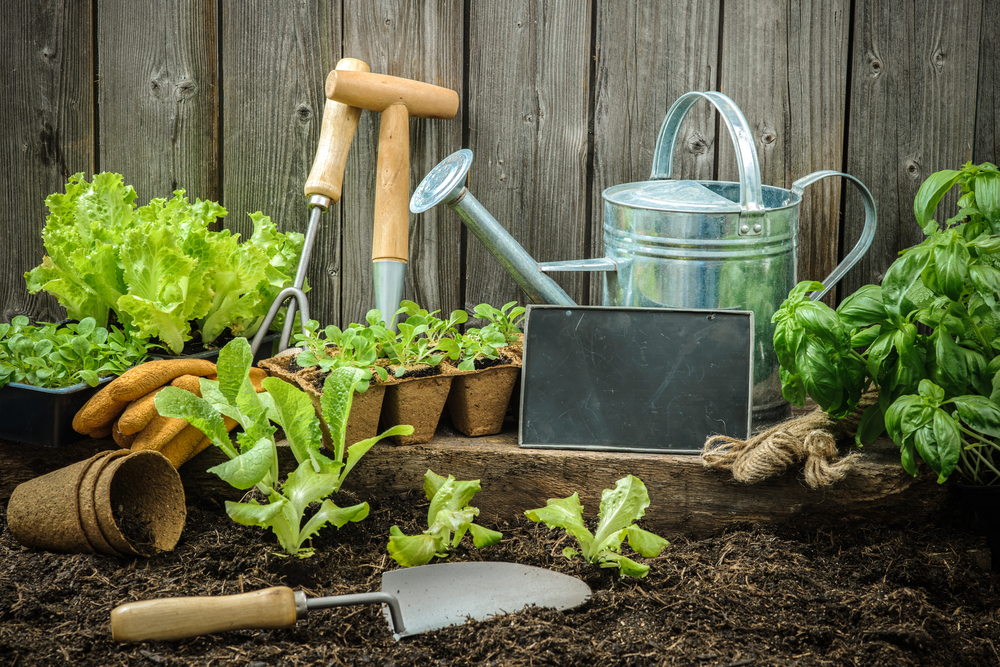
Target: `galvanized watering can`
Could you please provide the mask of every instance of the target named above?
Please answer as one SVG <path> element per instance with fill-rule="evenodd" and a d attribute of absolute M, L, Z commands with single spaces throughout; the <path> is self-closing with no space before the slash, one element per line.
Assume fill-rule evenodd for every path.
<path fill-rule="evenodd" d="M 443 202 L 454 208 L 472 232 L 482 240 L 534 303 L 576 304 L 545 272 L 559 271 L 603 271 L 603 306 L 615 306 L 752 310 L 754 314 L 754 343 L 753 424 L 755 428 L 779 421 L 791 413 L 782 396 L 771 318 L 796 282 L 799 208 L 805 187 L 827 177 L 842 176 L 854 184 L 862 196 L 866 217 L 860 241 L 823 282 L 824 289 L 810 296 L 820 300 L 867 251 L 874 236 L 878 216 L 869 190 L 855 177 L 836 171 L 819 171 L 794 181 L 790 190 L 761 184 L 760 166 L 747 121 L 732 100 L 719 92 L 690 92 L 680 97 L 669 109 L 658 136 L 650 180 L 614 186 L 604 190 L 604 258 L 537 264 L 464 187 L 473 152 L 463 148 L 445 159 L 424 178 L 411 199 L 410 210 L 417 214 Z M 678 129 L 692 106 L 703 97 L 718 109 L 736 147 L 740 182 L 670 180 Z"/>

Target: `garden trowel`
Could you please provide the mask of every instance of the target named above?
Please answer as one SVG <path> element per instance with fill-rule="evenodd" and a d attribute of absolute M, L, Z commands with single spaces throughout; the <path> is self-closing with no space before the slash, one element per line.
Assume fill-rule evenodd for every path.
<path fill-rule="evenodd" d="M 382 591 L 308 599 L 304 592 L 281 586 L 231 596 L 167 598 L 127 603 L 116 607 L 111 614 L 112 635 L 115 641 L 177 640 L 195 636 L 239 629 L 269 629 L 290 627 L 312 610 L 364 604 L 381 604 L 395 639 L 464 623 L 467 619 L 482 620 L 499 615 L 516 612 L 530 605 L 561 610 L 582 606 L 590 597 L 590 588 L 580 579 L 546 569 L 510 563 L 488 562 L 463 562 L 423 566 L 383 572 Z"/>

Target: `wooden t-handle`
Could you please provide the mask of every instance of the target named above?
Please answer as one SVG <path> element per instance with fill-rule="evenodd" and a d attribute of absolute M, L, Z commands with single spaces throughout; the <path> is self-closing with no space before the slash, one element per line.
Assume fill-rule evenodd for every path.
<path fill-rule="evenodd" d="M 409 116 L 406 105 L 395 104 L 382 111 L 378 149 L 375 201 L 375 214 L 372 261 L 387 260 L 407 262 L 408 256 L 409 142 Z"/>
<path fill-rule="evenodd" d="M 267 629 L 291 627 L 297 618 L 294 594 L 291 588 L 280 586 L 247 593 L 226 596 L 166 598 L 128 603 L 116 607 L 111 613 L 112 639 L 121 642 L 138 642 L 152 640 L 177 640 L 206 634 L 243 629 Z"/>
<path fill-rule="evenodd" d="M 395 104 L 405 104 L 411 117 L 450 119 L 456 115 L 459 105 L 459 97 L 457 92 L 447 88 L 408 79 L 380 74 L 365 73 L 353 71 L 332 71 L 328 76 L 325 89 L 327 97 L 360 108 L 381 112 Z"/>
<path fill-rule="evenodd" d="M 340 200 L 346 162 L 350 147 L 358 126 L 361 109 L 357 107 L 327 99 L 324 107 L 319 144 L 315 159 L 304 189 L 307 197 L 314 195 L 323 195 L 335 202 Z M 348 57 L 337 62 L 336 70 L 364 72 L 369 72 L 369 65 L 359 60 Z"/>

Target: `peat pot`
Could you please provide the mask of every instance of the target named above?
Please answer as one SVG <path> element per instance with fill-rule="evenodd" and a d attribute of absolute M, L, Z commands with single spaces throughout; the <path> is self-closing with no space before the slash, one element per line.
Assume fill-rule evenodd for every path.
<path fill-rule="evenodd" d="M 613 186 L 604 191 L 604 258 L 537 263 L 466 189 L 466 177 L 472 161 L 472 152 L 464 148 L 442 161 L 424 178 L 411 199 L 410 210 L 417 214 L 443 202 L 454 208 L 471 231 L 479 237 L 534 303 L 577 305 L 546 273 L 557 271 L 597 271 L 603 274 L 603 306 L 749 310 L 754 312 L 755 336 L 753 399 L 753 424 L 755 429 L 790 417 L 790 407 L 782 396 L 771 318 L 797 281 L 798 212 L 805 187 L 822 179 L 835 176 L 846 178 L 861 192 L 866 218 L 860 241 L 810 297 L 820 300 L 866 252 L 875 234 L 877 215 L 872 195 L 857 178 L 837 171 L 818 171 L 794 181 L 791 189 L 762 185 L 759 164 L 748 123 L 733 101 L 719 92 L 692 92 L 681 96 L 670 108 L 658 134 L 650 180 Z M 735 145 L 740 182 L 671 180 L 673 154 L 680 125 L 696 101 L 706 99 L 717 108 Z"/>

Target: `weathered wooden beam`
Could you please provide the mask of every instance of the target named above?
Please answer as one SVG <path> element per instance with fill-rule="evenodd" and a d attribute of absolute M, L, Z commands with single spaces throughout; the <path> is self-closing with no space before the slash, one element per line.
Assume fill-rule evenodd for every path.
<path fill-rule="evenodd" d="M 597 515 L 601 492 L 629 473 L 638 476 L 647 486 L 652 502 L 646 513 L 645 526 L 666 536 L 702 537 L 739 522 L 766 522 L 826 525 L 848 520 L 887 524 L 903 517 L 931 517 L 946 507 L 949 496 L 930 473 L 913 479 L 900 466 L 897 447 L 885 439 L 866 448 L 858 464 L 845 480 L 819 492 L 806 486 L 800 468 L 789 470 L 785 475 L 752 486 L 735 482 L 729 474 L 704 468 L 699 456 L 518 448 L 514 431 L 472 439 L 441 428 L 430 444 L 405 446 L 377 444 L 351 473 L 344 487 L 363 500 L 386 498 L 421 488 L 426 469 L 465 480 L 481 479 L 482 489 L 473 500 L 485 522 L 510 520 L 526 510 L 545 505 L 547 499 L 579 493 L 587 518 Z M 181 471 L 189 496 L 237 500 L 243 493 L 227 487 L 213 475 L 200 472 L 222 461 L 222 455 L 210 448 L 188 463 Z M 282 470 L 290 470 L 294 462 L 287 448 L 282 453 Z"/>
<path fill-rule="evenodd" d="M 571 450 L 519 449 L 513 429 L 496 436 L 467 438 L 442 426 L 433 442 L 423 445 L 397 446 L 380 443 L 353 470 L 344 487 L 364 500 L 386 499 L 422 487 L 422 477 L 427 469 L 459 479 L 480 479 L 483 487 L 474 500 L 485 522 L 510 520 L 528 509 L 543 506 L 547 499 L 579 493 L 587 518 L 597 515 L 601 492 L 629 473 L 638 476 L 647 486 L 652 502 L 646 513 L 645 526 L 668 537 L 700 538 L 741 522 L 766 522 L 826 526 L 845 521 L 861 520 L 872 523 L 891 523 L 901 518 L 930 520 L 948 506 L 948 489 L 937 485 L 933 474 L 912 478 L 901 469 L 896 446 L 884 439 L 866 448 L 858 464 L 845 480 L 819 492 L 806 486 L 799 467 L 767 482 L 750 485 L 734 482 L 729 474 L 704 468 L 699 456 Z M 60 450 L 0 442 L 0 464 L 5 472 L 0 485 L 0 502 L 6 503 L 16 484 L 115 446 L 113 442 L 88 440 Z M 243 494 L 205 470 L 225 460 L 218 450 L 211 447 L 180 469 L 189 501 L 238 500 Z M 281 471 L 293 470 L 295 463 L 289 447 L 279 447 Z"/>

